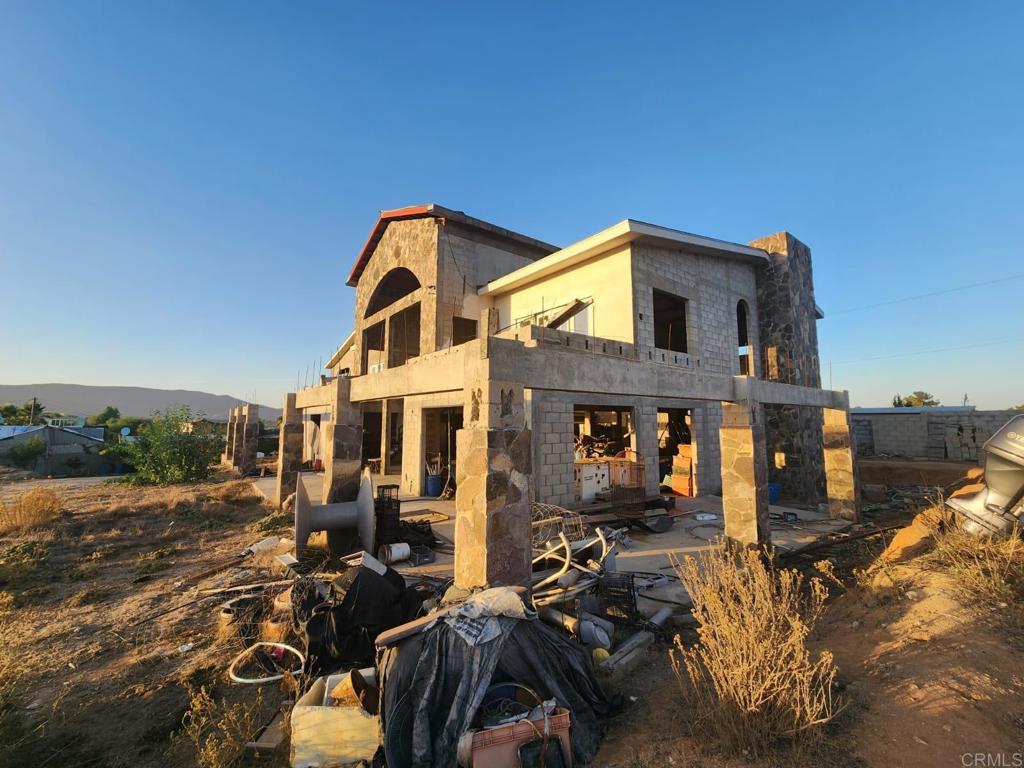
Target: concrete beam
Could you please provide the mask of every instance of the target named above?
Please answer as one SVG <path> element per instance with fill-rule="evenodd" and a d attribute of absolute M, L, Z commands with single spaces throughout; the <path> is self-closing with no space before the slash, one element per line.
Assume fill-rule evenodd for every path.
<path fill-rule="evenodd" d="M 838 391 L 819 389 L 764 380 L 746 376 L 733 376 L 733 395 L 730 399 L 736 402 L 763 403 L 824 408 L 848 408 L 848 393 L 843 390 Z"/>

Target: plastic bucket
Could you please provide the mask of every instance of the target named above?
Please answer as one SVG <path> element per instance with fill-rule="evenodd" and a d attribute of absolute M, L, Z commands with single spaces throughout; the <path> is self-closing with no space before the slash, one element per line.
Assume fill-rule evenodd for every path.
<path fill-rule="evenodd" d="M 769 504 L 778 504 L 781 497 L 782 487 L 782 483 L 768 483 L 768 500 Z"/>
<path fill-rule="evenodd" d="M 436 497 L 440 496 L 444 488 L 444 477 L 441 475 L 427 475 L 426 480 L 426 495 L 430 497 Z"/>

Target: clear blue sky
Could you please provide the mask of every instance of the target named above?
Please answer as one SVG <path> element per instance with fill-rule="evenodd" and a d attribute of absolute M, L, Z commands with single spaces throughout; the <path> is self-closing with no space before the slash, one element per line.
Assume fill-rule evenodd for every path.
<path fill-rule="evenodd" d="M 312 362 L 327 357 L 350 330 L 353 294 L 343 280 L 379 209 L 432 200 L 556 244 L 567 244 L 628 216 L 740 242 L 786 228 L 813 247 L 818 301 L 829 317 L 819 323 L 823 370 L 860 405 L 886 404 L 893 393 L 925 388 L 950 405 L 967 395 L 982 408 L 1024 402 L 1024 329 L 1022 325 L 1024 193 L 1024 4 L 1019 2 L 821 3 L 469 3 L 53 2 L 0 0 L 0 383 L 66 382 L 189 388 L 252 397 L 274 406 Z M 991 285 L 854 312 L 841 310 L 984 281 Z"/>

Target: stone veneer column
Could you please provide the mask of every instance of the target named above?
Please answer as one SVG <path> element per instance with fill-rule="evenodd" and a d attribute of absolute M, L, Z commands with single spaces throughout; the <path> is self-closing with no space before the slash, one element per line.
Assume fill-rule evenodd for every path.
<path fill-rule="evenodd" d="M 532 466 L 531 431 L 525 427 L 524 385 L 513 382 L 498 382 L 485 379 L 468 388 L 464 419 L 465 427 L 457 432 L 455 563 L 455 585 L 461 588 L 469 589 L 530 584 L 532 565 L 530 497 Z"/>
<path fill-rule="evenodd" d="M 821 387 L 811 249 L 788 232 L 783 231 L 748 243 L 769 253 L 769 262 L 757 271 L 757 320 L 764 378 L 807 387 Z M 768 450 L 774 459 L 769 467 L 769 480 L 781 483 L 784 497 L 814 506 L 825 497 L 821 420 L 813 408 L 788 405 L 764 404 L 764 421 Z M 785 461 L 774 462 L 775 454 L 785 455 Z"/>
<path fill-rule="evenodd" d="M 725 537 L 744 546 L 768 546 L 771 540 L 767 491 L 767 471 L 765 429 L 757 420 L 757 405 L 722 402 L 723 416 L 720 432 L 722 491 Z"/>
<path fill-rule="evenodd" d="M 289 495 L 295 491 L 296 483 L 302 464 L 304 428 L 301 414 L 296 406 L 296 393 L 286 393 L 279 435 L 279 447 L 274 502 L 280 508 Z"/>
<path fill-rule="evenodd" d="M 236 431 L 241 433 L 241 445 L 237 448 L 236 459 L 237 470 L 242 477 L 247 476 L 255 470 L 259 430 L 259 405 L 249 404 L 243 407 L 244 421 Z"/>
<path fill-rule="evenodd" d="M 225 438 L 226 437 L 225 449 L 222 454 L 222 463 L 228 465 L 232 464 L 234 449 L 234 439 L 237 421 L 236 412 L 236 408 L 232 407 L 229 411 L 229 417 L 226 426 Z"/>
<path fill-rule="evenodd" d="M 361 412 L 350 401 L 350 378 L 341 377 L 334 380 L 335 391 L 332 400 L 331 422 L 321 426 L 324 470 L 322 500 L 324 504 L 354 500 L 358 494 L 362 456 L 362 435 Z"/>
<path fill-rule="evenodd" d="M 860 505 L 858 495 L 848 410 L 826 409 L 823 412 L 824 465 L 825 469 L 828 503 L 830 517 L 860 522 Z"/>
<path fill-rule="evenodd" d="M 239 468 L 242 457 L 244 434 L 245 406 L 238 406 L 235 410 L 234 428 L 232 434 L 231 441 L 232 443 L 230 465 L 235 471 Z"/>

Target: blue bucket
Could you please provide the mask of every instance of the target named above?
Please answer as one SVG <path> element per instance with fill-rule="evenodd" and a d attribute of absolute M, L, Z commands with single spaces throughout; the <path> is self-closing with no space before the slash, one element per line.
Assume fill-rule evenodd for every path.
<path fill-rule="evenodd" d="M 782 487 L 782 483 L 768 483 L 768 500 L 769 504 L 778 504 L 781 497 Z"/>
<path fill-rule="evenodd" d="M 426 496 L 432 497 L 436 497 L 440 496 L 444 488 L 444 477 L 441 475 L 428 475 L 426 477 Z"/>

